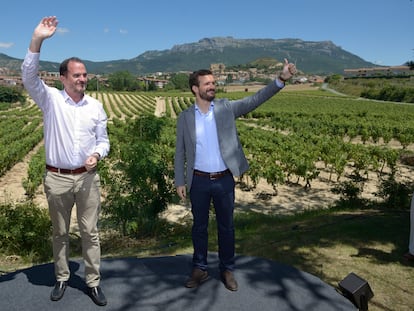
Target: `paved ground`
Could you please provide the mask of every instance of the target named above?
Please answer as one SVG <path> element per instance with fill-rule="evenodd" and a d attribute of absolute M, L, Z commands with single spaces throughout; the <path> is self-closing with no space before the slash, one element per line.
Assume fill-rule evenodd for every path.
<path fill-rule="evenodd" d="M 82 261 L 70 261 L 72 275 L 64 296 L 59 302 L 51 302 L 49 297 L 55 281 L 52 264 L 44 264 L 1 276 L 0 281 L 0 311 L 29 310 L 43 311 L 54 310 L 64 311 L 69 310 L 83 311 L 94 310 L 142 310 L 146 311 L 165 310 L 195 310 L 199 311 L 216 310 L 258 310 L 263 311 L 272 310 L 285 311 L 292 310 L 321 311 L 356 310 L 353 304 L 332 287 L 314 276 L 291 267 L 261 258 L 240 256 L 236 258 L 237 270 L 235 274 L 240 289 L 235 293 L 226 289 L 219 279 L 217 254 L 210 254 L 209 259 L 209 267 L 210 279 L 197 289 L 188 289 L 183 286 L 184 281 L 190 270 L 191 255 L 181 255 L 164 257 L 105 259 L 101 265 L 102 279 L 101 284 L 109 304 L 104 307 L 97 307 L 84 292 L 85 287 L 83 279 L 84 267 Z"/>

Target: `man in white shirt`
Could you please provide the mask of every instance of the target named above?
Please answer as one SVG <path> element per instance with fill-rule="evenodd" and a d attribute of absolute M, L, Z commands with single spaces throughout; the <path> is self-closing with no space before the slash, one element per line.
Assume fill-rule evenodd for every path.
<path fill-rule="evenodd" d="M 407 252 L 403 255 L 404 259 L 410 262 L 414 262 L 414 195 L 413 195 L 411 200 L 410 213 L 410 230 L 409 239 L 408 252 Z"/>
<path fill-rule="evenodd" d="M 100 180 L 96 168 L 98 161 L 107 155 L 110 147 L 107 131 L 107 116 L 101 103 L 95 99 L 85 94 L 87 79 L 87 72 L 85 66 L 81 60 L 75 57 L 70 58 L 62 62 L 60 66 L 60 79 L 65 89 L 60 90 L 46 85 L 38 76 L 40 52 L 43 41 L 53 35 L 57 29 L 58 19 L 54 16 L 43 18 L 34 30 L 28 51 L 22 65 L 22 80 L 26 89 L 43 113 L 44 134 L 46 158 L 46 172 L 44 182 L 44 187 L 49 207 L 49 213 L 52 221 L 53 231 L 53 252 L 55 269 L 56 283 L 50 297 L 52 301 L 60 300 L 63 296 L 70 276 L 69 265 L 69 231 L 72 207 L 76 204 L 78 221 L 82 243 L 82 252 L 85 265 L 85 279 L 89 294 L 94 302 L 102 307 L 108 303 L 99 285 L 100 281 L 100 244 L 97 224 L 101 205 L 100 200 Z"/>

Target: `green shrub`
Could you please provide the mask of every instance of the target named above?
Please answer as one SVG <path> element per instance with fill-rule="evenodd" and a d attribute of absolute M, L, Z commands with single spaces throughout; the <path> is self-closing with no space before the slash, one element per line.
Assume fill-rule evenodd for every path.
<path fill-rule="evenodd" d="M 360 196 L 362 192 L 362 185 L 360 182 L 350 181 L 344 181 L 335 186 L 331 189 L 332 192 L 340 195 L 340 205 L 344 207 L 347 206 L 351 207 L 355 207 L 359 206 L 359 203 L 361 203 Z"/>
<path fill-rule="evenodd" d="M 0 86 L 0 102 L 11 103 L 20 102 L 24 103 L 25 101 L 25 96 L 24 96 L 21 88 L 5 86 Z"/>
<path fill-rule="evenodd" d="M 387 207 L 401 209 L 408 208 L 410 207 L 410 203 L 412 192 L 412 186 L 397 182 L 393 175 L 389 178 L 381 181 L 378 192 L 375 195 L 384 199 L 384 203 Z"/>
<path fill-rule="evenodd" d="M 111 137 L 112 137 L 110 158 L 116 158 L 111 167 L 105 166 L 105 162 L 100 162 L 100 173 L 106 194 L 102 207 L 103 214 L 102 225 L 117 229 L 122 235 L 135 237 L 156 236 L 163 228 L 163 222 L 160 218 L 160 214 L 165 210 L 175 194 L 172 183 L 173 171 L 170 165 L 173 161 L 173 148 L 165 143 L 174 141 L 173 135 L 166 140 L 163 132 L 173 133 L 167 119 L 149 115 L 144 115 L 128 123 L 118 123 L 115 128 L 111 128 Z"/>
<path fill-rule="evenodd" d="M 8 255 L 31 256 L 32 261 L 43 261 L 49 258 L 52 253 L 50 240 L 51 234 L 51 222 L 47 210 L 42 209 L 31 203 L 25 203 L 16 205 L 10 204 L 0 205 L 0 250 L 3 254 Z"/>
<path fill-rule="evenodd" d="M 22 183 L 24 188 L 29 199 L 33 199 L 35 197 L 37 189 L 41 185 L 43 177 L 45 164 L 45 150 L 43 145 L 31 159 L 29 165 L 27 178 L 24 179 Z"/>

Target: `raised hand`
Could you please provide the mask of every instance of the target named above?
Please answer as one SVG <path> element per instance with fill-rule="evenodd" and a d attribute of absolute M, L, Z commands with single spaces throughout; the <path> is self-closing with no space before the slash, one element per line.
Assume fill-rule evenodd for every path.
<path fill-rule="evenodd" d="M 58 21 L 56 17 L 57 16 L 52 16 L 48 17 L 43 18 L 35 29 L 33 35 L 39 38 L 43 38 L 43 39 L 51 37 L 55 32 L 57 28 Z"/>
<path fill-rule="evenodd" d="M 56 17 L 57 16 L 51 16 L 47 17 L 44 17 L 40 22 L 35 29 L 33 33 L 32 38 L 29 49 L 33 52 L 40 52 L 40 50 L 43 40 L 44 40 L 52 36 L 55 32 L 57 28 L 58 21 Z"/>
<path fill-rule="evenodd" d="M 289 63 L 287 59 L 284 59 L 284 64 L 282 72 L 279 77 L 279 79 L 283 82 L 284 82 L 290 79 L 293 75 L 297 73 L 297 71 L 296 67 L 293 63 Z"/>

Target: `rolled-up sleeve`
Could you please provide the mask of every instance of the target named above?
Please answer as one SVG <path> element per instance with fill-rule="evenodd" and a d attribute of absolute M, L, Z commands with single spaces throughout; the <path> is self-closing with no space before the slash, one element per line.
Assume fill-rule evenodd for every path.
<path fill-rule="evenodd" d="M 107 156 L 109 152 L 110 148 L 109 137 L 108 139 L 107 128 L 107 116 L 103 108 L 101 110 L 100 117 L 96 129 L 96 143 L 95 152 L 99 153 L 100 157 L 103 158 Z"/>

